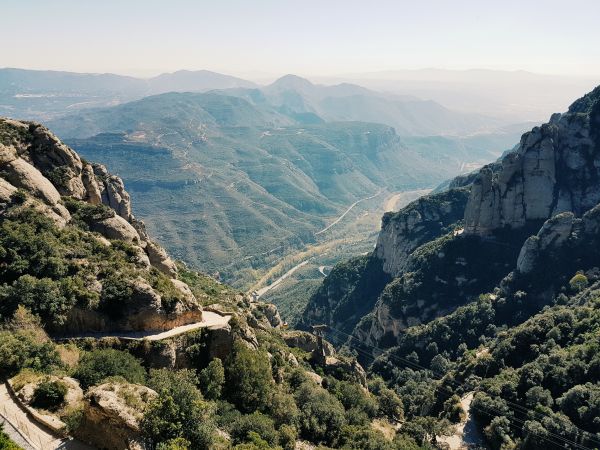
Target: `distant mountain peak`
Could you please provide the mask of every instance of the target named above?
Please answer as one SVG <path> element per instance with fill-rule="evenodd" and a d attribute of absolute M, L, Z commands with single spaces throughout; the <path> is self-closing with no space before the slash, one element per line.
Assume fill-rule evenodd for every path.
<path fill-rule="evenodd" d="M 271 84 L 270 86 L 273 87 L 289 89 L 293 89 L 310 88 L 314 87 L 313 83 L 306 79 L 293 74 L 288 74 L 281 77 Z"/>

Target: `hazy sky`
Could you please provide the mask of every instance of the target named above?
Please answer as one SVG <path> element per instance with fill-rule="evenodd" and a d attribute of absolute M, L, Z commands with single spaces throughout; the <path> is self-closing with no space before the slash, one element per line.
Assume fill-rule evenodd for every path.
<path fill-rule="evenodd" d="M 183 69 L 206 69 L 242 75 L 297 73 L 303 75 L 318 75 L 429 67 L 461 69 L 470 68 L 521 69 L 544 73 L 583 75 L 600 75 L 600 0 L 322 0 L 101 0 L 2 0 L 0 67 L 16 67 L 60 70 L 146 74 Z"/>

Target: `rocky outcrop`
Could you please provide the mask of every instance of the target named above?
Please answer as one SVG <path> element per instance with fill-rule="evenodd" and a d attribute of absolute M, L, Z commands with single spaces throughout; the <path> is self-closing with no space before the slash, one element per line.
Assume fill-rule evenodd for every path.
<path fill-rule="evenodd" d="M 474 182 L 465 213 L 465 233 L 484 235 L 502 228 L 519 228 L 532 221 L 542 221 L 562 212 L 569 211 L 579 217 L 600 202 L 600 137 L 598 131 L 600 127 L 600 86 L 570 107 L 566 114 L 554 114 L 549 122 L 523 135 L 517 150 L 504 158 L 498 173 L 494 173 L 488 168 L 482 168 Z"/>
<path fill-rule="evenodd" d="M 306 352 L 312 352 L 318 349 L 318 340 L 316 336 L 310 333 L 301 331 L 291 331 L 281 334 L 284 341 L 289 347 L 298 348 Z M 324 356 L 332 356 L 336 353 L 333 347 L 328 341 L 323 341 L 323 348 L 325 352 Z"/>
<path fill-rule="evenodd" d="M 400 211 L 393 213 L 386 213 L 383 217 L 381 230 L 379 234 L 375 252 L 376 257 L 383 261 L 383 270 L 388 274 L 394 277 L 398 276 L 405 270 L 409 255 L 419 246 L 447 232 L 449 227 L 462 219 L 469 194 L 469 190 L 465 188 L 457 188 L 433 195 L 423 197 L 414 201 Z"/>
<path fill-rule="evenodd" d="M 523 276 L 552 264 L 560 265 L 574 262 L 582 266 L 589 265 L 594 259 L 596 245 L 600 239 L 600 204 L 583 214 L 582 218 L 577 218 L 571 211 L 558 214 L 545 222 L 537 234 L 529 237 L 523 245 L 519 254 L 516 270 L 517 274 Z"/>
<path fill-rule="evenodd" d="M 283 323 L 278 310 L 274 304 L 259 302 L 250 304 L 250 311 L 251 313 L 248 317 L 248 322 L 252 327 L 266 330 L 268 329 L 281 327 Z"/>
<path fill-rule="evenodd" d="M 162 272 L 174 278 L 177 274 L 177 269 L 176 265 L 173 260 L 169 257 L 165 250 L 157 244 L 151 241 L 148 241 L 146 247 L 146 251 L 148 255 L 151 265 L 155 267 Z"/>
<path fill-rule="evenodd" d="M 535 267 L 538 258 L 540 254 L 552 246 L 559 246 L 567 240 L 571 234 L 575 223 L 575 215 L 571 212 L 565 212 L 557 215 L 545 222 L 537 234 L 528 238 L 525 242 L 519 254 L 517 262 L 517 271 L 521 273 L 528 273 Z"/>
<path fill-rule="evenodd" d="M 177 267 L 163 248 L 148 239 L 143 223 L 134 217 L 131 211 L 131 201 L 121 179 L 108 173 L 104 166 L 87 163 L 46 128 L 35 123 L 0 118 L 0 214 L 14 206 L 16 211 L 33 208 L 52 220 L 57 226 L 63 227 L 70 223 L 99 234 L 96 238 L 107 246 L 111 245 L 109 240 L 126 242 L 133 273 L 141 268 L 148 272 L 153 266 L 171 279 L 172 288 L 162 283 L 162 288 L 153 288 L 148 282 L 131 275 L 130 284 L 132 294 L 130 299 L 122 305 L 113 305 L 120 316 L 96 309 L 75 307 L 69 314 L 68 322 L 61 331 L 77 331 L 89 329 L 97 331 L 112 329 L 135 330 L 163 330 L 201 320 L 201 307 L 188 286 L 177 278 Z M 95 295 L 102 294 L 104 281 L 99 277 L 85 282 Z M 95 208 L 82 205 L 81 201 L 94 205 L 106 205 Z M 151 279 L 149 275 L 142 274 L 143 278 Z"/>
<path fill-rule="evenodd" d="M 75 436 L 81 440 L 99 448 L 126 449 L 138 449 L 145 448 L 141 444 L 141 437 L 139 423 L 143 415 L 146 405 L 157 396 L 156 392 L 144 386 L 126 383 L 105 383 L 89 390 L 85 397 L 86 401 L 81 425 L 76 429 Z"/>

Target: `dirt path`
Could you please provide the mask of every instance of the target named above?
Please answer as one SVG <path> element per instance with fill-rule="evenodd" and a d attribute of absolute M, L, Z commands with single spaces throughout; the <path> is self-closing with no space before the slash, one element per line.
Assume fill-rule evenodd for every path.
<path fill-rule="evenodd" d="M 0 413 L 3 417 L 10 425 L 6 427 L 6 431 L 13 434 L 15 439 L 27 449 L 46 450 L 64 449 L 67 450 L 92 450 L 93 448 L 73 439 L 65 439 L 58 437 L 47 429 L 31 419 L 21 407 L 17 404 L 9 393 L 6 386 L 3 382 L 0 386 Z"/>
<path fill-rule="evenodd" d="M 82 338 L 91 337 L 95 338 L 110 337 L 137 339 L 141 340 L 146 339 L 152 341 L 156 341 L 179 335 L 200 328 L 214 328 L 221 327 L 227 324 L 232 317 L 228 315 L 223 316 L 210 311 L 202 311 L 202 321 L 177 327 L 166 331 L 135 331 L 114 333 L 116 332 L 87 333 L 58 337 L 61 338 Z"/>
<path fill-rule="evenodd" d="M 341 215 L 333 222 L 329 225 L 323 229 L 315 233 L 316 236 L 325 232 L 338 223 L 358 204 L 363 201 L 365 201 L 374 198 L 379 195 L 383 192 L 383 189 L 382 189 L 375 194 L 365 198 L 361 199 L 360 199 L 355 202 Z"/>

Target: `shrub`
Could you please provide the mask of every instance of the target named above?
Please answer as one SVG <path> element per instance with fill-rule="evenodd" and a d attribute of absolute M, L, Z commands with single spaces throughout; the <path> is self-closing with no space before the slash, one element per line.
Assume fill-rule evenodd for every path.
<path fill-rule="evenodd" d="M 294 450 L 297 438 L 297 432 L 296 428 L 290 425 L 282 425 L 279 429 L 279 443 L 284 450 Z"/>
<path fill-rule="evenodd" d="M 178 438 L 163 442 L 157 445 L 157 450 L 188 450 L 190 447 L 190 442 L 182 438 Z"/>
<path fill-rule="evenodd" d="M 251 350 L 239 341 L 234 343 L 234 347 L 227 360 L 225 368 L 225 373 L 227 384 L 228 395 L 232 402 L 243 412 L 249 412 L 257 410 L 265 410 L 268 408 L 273 387 L 270 362 L 267 356 L 264 352 L 260 351 Z"/>
<path fill-rule="evenodd" d="M 207 367 L 200 372 L 199 380 L 202 391 L 205 397 L 210 400 L 216 400 L 220 398 L 225 380 L 225 374 L 223 365 L 221 359 L 215 358 L 209 363 Z"/>
<path fill-rule="evenodd" d="M 3 430 L 3 424 L 0 424 L 0 450 L 21 450 L 21 449 L 16 443 L 12 441 L 9 437 Z"/>
<path fill-rule="evenodd" d="M 37 408 L 47 409 L 52 411 L 57 409 L 64 403 L 66 395 L 68 391 L 67 387 L 62 383 L 58 381 L 43 381 L 35 388 L 32 399 L 32 405 Z"/>
<path fill-rule="evenodd" d="M 44 339 L 41 335 L 40 330 L 32 329 L 23 329 L 14 331 L 4 330 L 0 330 L 0 374 L 8 377 L 12 376 L 25 368 L 29 368 L 41 372 L 51 372 L 53 369 L 61 366 L 60 358 L 53 343 Z"/>
<path fill-rule="evenodd" d="M 273 420 L 267 416 L 258 412 L 254 412 L 252 414 L 240 416 L 233 425 L 231 435 L 234 443 L 238 444 L 250 441 L 250 433 L 255 433 L 262 439 L 272 446 L 276 444 L 278 439 L 278 435 L 275 429 Z"/>
<path fill-rule="evenodd" d="M 342 428 L 345 424 L 345 412 L 341 403 L 333 396 L 323 389 L 310 382 L 305 382 L 295 393 L 296 402 L 299 406 L 300 410 L 300 427 L 302 435 L 307 439 L 316 442 L 321 442 L 327 445 L 335 445 L 341 434 Z"/>
<path fill-rule="evenodd" d="M 84 354 L 79 363 L 74 375 L 81 383 L 82 387 L 86 389 L 91 386 L 99 384 L 108 377 L 115 376 L 121 376 L 131 383 L 143 384 L 146 377 L 146 371 L 141 365 L 140 361 L 127 352 L 111 349 L 97 350 Z"/>
<path fill-rule="evenodd" d="M 274 420 L 276 425 L 279 426 L 286 424 L 291 425 L 296 425 L 298 421 L 299 412 L 293 396 L 281 390 L 276 390 L 271 399 L 271 404 L 269 409 L 270 415 Z"/>
<path fill-rule="evenodd" d="M 573 276 L 569 282 L 570 288 L 575 292 L 579 292 L 586 288 L 588 285 L 588 278 L 582 273 L 578 273 Z"/>
<path fill-rule="evenodd" d="M 200 392 L 196 387 L 197 379 L 193 371 L 189 370 L 171 371 L 164 369 L 150 371 L 148 386 L 155 390 L 159 395 L 148 407 L 140 424 L 141 431 L 149 440 L 151 444 L 156 446 L 160 443 L 182 438 L 190 442 L 190 448 L 208 448 L 210 443 L 214 440 L 214 427 L 210 413 L 209 405 L 204 401 Z"/>

